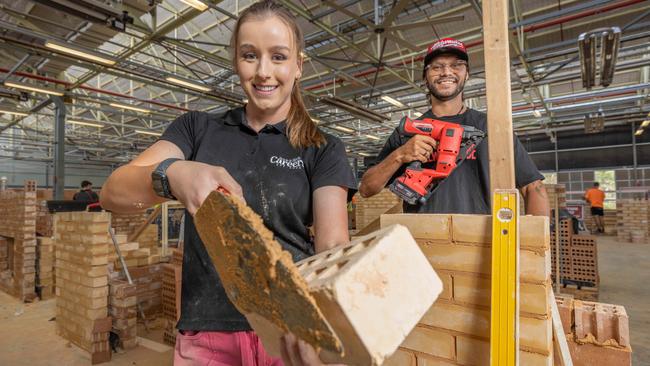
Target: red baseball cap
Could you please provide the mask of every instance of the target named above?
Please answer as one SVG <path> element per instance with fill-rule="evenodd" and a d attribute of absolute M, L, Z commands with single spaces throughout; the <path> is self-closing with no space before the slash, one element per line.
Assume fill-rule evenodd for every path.
<path fill-rule="evenodd" d="M 431 61 L 435 57 L 441 54 L 449 53 L 455 55 L 461 59 L 465 61 L 469 61 L 467 51 L 464 43 L 458 40 L 451 38 L 445 38 L 437 41 L 428 47 L 424 60 L 424 66 L 426 67 Z"/>

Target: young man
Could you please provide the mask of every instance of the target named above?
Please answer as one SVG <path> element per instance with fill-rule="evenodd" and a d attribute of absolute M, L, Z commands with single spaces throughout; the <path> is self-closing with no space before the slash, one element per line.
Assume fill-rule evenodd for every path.
<path fill-rule="evenodd" d="M 95 203 L 99 201 L 98 194 L 92 190 L 92 182 L 85 180 L 81 182 L 81 190 L 74 195 L 73 198 L 74 201 L 78 201 L 90 203 Z"/>
<path fill-rule="evenodd" d="M 466 107 L 463 102 L 463 88 L 469 77 L 469 61 L 467 52 L 463 43 L 455 39 L 447 38 L 436 42 L 429 47 L 424 58 L 423 78 L 429 92 L 431 109 L 418 118 L 430 118 L 475 127 L 487 133 L 487 114 Z M 460 153 L 468 157 L 442 184 L 424 205 L 411 205 L 404 202 L 404 211 L 411 213 L 448 213 L 491 214 L 488 159 L 488 136 L 476 147 L 471 146 Z M 418 135 L 409 138 L 400 135 L 396 128 L 377 157 L 379 163 L 369 169 L 363 176 L 359 191 L 364 198 L 375 195 L 403 173 L 410 162 L 421 161 L 426 168 L 433 168 L 435 163 L 427 163 L 436 147 L 436 141 L 428 136 Z M 525 204 L 526 214 L 549 216 L 547 194 L 541 181 L 543 178 L 517 138 L 514 137 L 516 184 L 522 194 Z"/>
<path fill-rule="evenodd" d="M 605 197 L 605 193 L 599 189 L 599 183 L 594 181 L 593 187 L 587 190 L 584 196 L 585 201 L 589 203 L 591 207 L 591 214 L 596 224 L 597 229 L 599 233 L 604 233 L 604 212 L 603 207 Z"/>

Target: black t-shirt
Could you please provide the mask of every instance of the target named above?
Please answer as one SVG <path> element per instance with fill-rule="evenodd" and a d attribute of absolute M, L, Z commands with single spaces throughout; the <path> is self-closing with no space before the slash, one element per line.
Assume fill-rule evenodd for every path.
<path fill-rule="evenodd" d="M 169 126 L 161 138 L 178 146 L 182 151 L 186 159 L 224 167 L 241 186 L 247 203 L 263 220 L 283 248 L 292 254 L 294 261 L 301 260 L 314 254 L 314 246 L 307 227 L 312 224 L 312 193 L 318 188 L 325 186 L 341 186 L 356 191 L 357 184 L 348 161 L 343 143 L 336 137 L 324 133 L 327 143 L 318 147 L 298 149 L 291 146 L 286 135 L 286 126 L 284 122 L 266 126 L 257 133 L 248 126 L 243 108 L 237 108 L 220 115 L 197 112 L 192 112 L 182 115 Z M 181 316 L 177 328 L 185 330 L 237 331 L 251 329 L 245 318 L 228 299 L 214 266 L 195 228 L 192 217 L 186 214 L 184 254 L 182 277 Z"/>
<path fill-rule="evenodd" d="M 413 213 L 451 213 L 474 214 L 491 214 L 491 194 L 489 190 L 488 135 L 476 148 L 474 152 L 469 154 L 466 160 L 459 166 L 442 182 L 437 190 L 424 205 L 403 203 L 404 212 Z M 520 188 L 534 181 L 544 179 L 515 135 L 514 140 L 515 170 L 516 186 Z M 430 110 L 418 118 L 431 118 L 471 126 L 487 132 L 487 114 L 471 109 L 463 113 L 455 116 L 437 117 Z M 408 141 L 409 137 L 404 137 L 395 129 L 378 155 L 377 161 L 382 161 L 391 153 Z M 403 174 L 407 165 L 403 165 L 386 184 L 389 185 L 395 179 Z M 426 168 L 435 169 L 435 163 L 431 162 L 422 165 Z"/>
<path fill-rule="evenodd" d="M 73 199 L 75 201 L 93 203 L 99 202 L 99 198 L 97 193 L 91 190 L 80 190 L 80 191 L 74 194 Z"/>

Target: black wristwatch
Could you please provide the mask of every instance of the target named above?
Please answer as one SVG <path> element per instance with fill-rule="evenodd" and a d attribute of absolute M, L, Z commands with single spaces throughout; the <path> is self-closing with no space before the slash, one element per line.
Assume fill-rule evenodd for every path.
<path fill-rule="evenodd" d="M 155 169 L 151 174 L 152 180 L 152 186 L 154 191 L 158 196 L 172 199 L 176 199 L 172 194 L 168 178 L 166 174 L 167 168 L 173 163 L 183 159 L 173 158 L 169 158 L 162 161 Z"/>

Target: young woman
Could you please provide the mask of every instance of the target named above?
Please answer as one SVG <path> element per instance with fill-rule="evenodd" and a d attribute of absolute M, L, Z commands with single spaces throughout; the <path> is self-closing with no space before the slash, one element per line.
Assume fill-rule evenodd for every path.
<path fill-rule="evenodd" d="M 302 71 L 303 35 L 291 13 L 270 1 L 263 1 L 253 5 L 242 13 L 234 29 L 232 39 L 233 65 L 248 100 L 246 107 L 233 109 L 221 115 L 193 112 L 181 116 L 170 125 L 160 139 L 130 163 L 116 170 L 104 185 L 100 196 L 103 208 L 115 211 L 135 210 L 174 198 L 182 202 L 190 215 L 186 220 L 181 311 L 174 360 L 176 365 L 282 365 L 284 361 L 268 356 L 245 319 L 228 300 L 222 285 L 191 218 L 208 194 L 219 187 L 243 198 L 252 209 L 259 214 L 285 250 L 289 251 L 296 261 L 348 241 L 346 202 L 349 190 L 356 190 L 356 184 L 341 141 L 318 130 L 312 121 L 303 103 L 298 84 Z M 312 349 L 288 334 L 283 340 L 285 345 L 284 364 L 288 366 L 320 364 Z M 315 235 L 312 240 L 307 227 L 313 224 Z"/>

